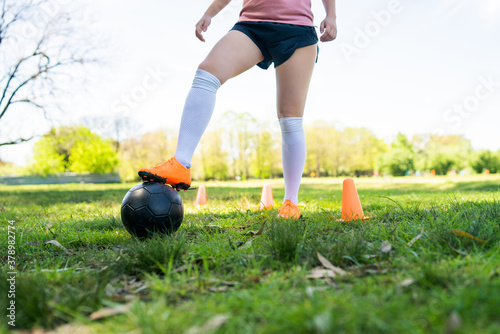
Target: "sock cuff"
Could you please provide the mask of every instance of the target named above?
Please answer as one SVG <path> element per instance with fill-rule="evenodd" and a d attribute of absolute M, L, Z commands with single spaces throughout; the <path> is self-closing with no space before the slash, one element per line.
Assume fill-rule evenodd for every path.
<path fill-rule="evenodd" d="M 303 117 L 284 117 L 280 119 L 279 120 L 281 131 L 283 133 L 290 133 L 300 131 L 304 130 L 303 129 Z"/>
<path fill-rule="evenodd" d="M 192 88 L 197 88 L 206 90 L 211 92 L 216 93 L 218 89 L 221 85 L 219 79 L 212 74 L 204 70 L 200 69 L 199 68 L 196 72 L 195 77 L 192 84 Z"/>

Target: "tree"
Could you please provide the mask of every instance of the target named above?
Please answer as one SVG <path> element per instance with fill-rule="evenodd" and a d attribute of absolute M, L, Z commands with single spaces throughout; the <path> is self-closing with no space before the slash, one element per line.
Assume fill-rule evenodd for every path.
<path fill-rule="evenodd" d="M 83 117 L 81 120 L 82 124 L 98 134 L 104 138 L 112 139 L 116 152 L 120 152 L 120 146 L 121 142 L 130 137 L 140 129 L 140 125 L 128 116 L 115 114 L 114 115 L 90 116 Z"/>
<path fill-rule="evenodd" d="M 134 138 L 122 141 L 119 150 L 120 163 L 119 168 L 120 178 L 125 181 L 132 181 L 139 180 L 137 172 L 142 168 L 154 166 L 156 163 L 164 161 L 174 155 L 177 138 L 173 135 L 174 131 L 166 130 L 158 130 L 153 132 L 147 133 L 138 138 Z M 192 174 L 195 174 L 193 170 Z"/>
<path fill-rule="evenodd" d="M 348 128 L 343 131 L 341 139 L 341 144 L 342 150 L 341 154 L 344 168 L 357 176 L 364 175 L 371 173 L 374 169 L 377 156 L 385 150 L 385 144 L 372 133 L 369 129 L 363 128 Z"/>
<path fill-rule="evenodd" d="M 378 160 L 379 160 L 380 169 L 394 176 L 402 176 L 406 175 L 410 171 L 415 170 L 415 154 L 412 146 L 406 136 L 402 133 L 398 133 L 395 140 L 391 143 L 391 149 L 387 152 L 381 155 Z"/>
<path fill-rule="evenodd" d="M 98 50 L 95 46 L 96 36 L 85 35 L 88 25 L 81 24 L 72 13 L 82 13 L 69 10 L 69 5 L 63 5 L 59 0 L 0 0 L 0 56 L 2 60 L 0 64 L 0 121 L 5 129 L 5 124 L 18 124 L 22 117 L 26 118 L 26 113 L 35 110 L 41 111 L 46 118 L 50 118 L 50 114 L 61 104 L 57 101 L 65 94 L 64 87 L 68 87 L 79 78 L 85 78 L 86 71 L 75 72 L 84 66 L 92 63 L 96 63 L 98 58 L 97 54 Z M 0 137 L 0 146 L 7 145 L 12 145 L 31 140 L 37 134 L 29 136 L 23 136 L 19 133 L 9 133 L 1 132 Z"/>
<path fill-rule="evenodd" d="M 314 175 L 318 177 L 338 174 L 339 160 L 339 155 L 340 149 L 339 145 L 341 133 L 331 125 L 322 121 L 319 121 L 305 127 L 307 150 L 307 155 L 305 167 L 305 171 L 307 175 Z"/>
<path fill-rule="evenodd" d="M 57 148 L 54 144 L 54 142 L 50 136 L 45 136 L 36 142 L 33 148 L 33 155 L 34 163 L 28 167 L 28 173 L 33 174 L 37 174 L 43 176 L 52 175 L 62 173 L 66 171 L 65 155 L 59 153 Z"/>
<path fill-rule="evenodd" d="M 79 141 L 72 147 L 69 159 L 68 169 L 73 172 L 82 173 L 109 173 L 114 172 L 118 164 L 118 160 L 117 155 L 112 144 L 109 140 L 105 140 L 99 137 L 100 138 L 93 138 L 87 141 Z"/>
<path fill-rule="evenodd" d="M 231 174 L 242 177 L 242 179 L 247 179 L 250 173 L 252 151 L 254 148 L 257 125 L 257 120 L 248 113 L 239 113 L 232 111 L 228 111 L 223 116 L 223 122 L 229 125 L 223 129 L 224 135 L 224 149 L 228 152 L 231 169 Z"/>
<path fill-rule="evenodd" d="M 229 177 L 229 171 L 228 154 L 222 148 L 223 146 L 222 131 L 215 130 L 204 134 L 199 146 L 198 153 L 201 158 L 201 165 L 203 169 L 204 179 L 207 180 L 213 179 L 222 180 L 227 180 Z"/>
<path fill-rule="evenodd" d="M 420 160 L 419 165 L 422 169 L 435 170 L 436 174 L 441 175 L 445 175 L 452 169 L 462 169 L 466 167 L 472 150 L 472 148 L 469 140 L 460 135 L 446 135 L 442 136 L 436 135 L 431 135 L 429 136 L 421 136 L 419 140 L 423 140 L 418 145 L 420 148 Z"/>
<path fill-rule="evenodd" d="M 0 175 L 15 175 L 19 174 L 19 170 L 18 169 L 14 164 L 6 162 L 0 160 Z"/>
<path fill-rule="evenodd" d="M 471 166 L 473 170 L 477 173 L 481 173 L 485 170 L 489 170 L 492 173 L 497 173 L 500 169 L 500 153 L 495 153 L 488 150 L 483 150 L 476 153 L 473 157 L 471 162 Z"/>
<path fill-rule="evenodd" d="M 415 167 L 414 162 L 414 153 L 410 150 L 399 147 L 400 148 L 393 148 L 384 154 L 379 157 L 379 164 L 381 170 L 390 174 L 394 176 L 404 176 L 410 171 L 414 170 Z"/>
<path fill-rule="evenodd" d="M 264 129 L 255 137 L 253 156 L 251 164 L 252 176 L 260 179 L 273 177 L 279 173 L 281 157 L 280 150 L 278 142 L 270 131 Z"/>
<path fill-rule="evenodd" d="M 65 126 L 52 129 L 43 136 L 34 146 L 34 161 L 28 168 L 28 172 L 45 176 L 51 174 L 58 174 L 66 171 L 85 172 L 102 173 L 114 171 L 118 164 L 117 154 L 114 151 L 110 142 L 103 139 L 86 128 L 79 126 Z"/>

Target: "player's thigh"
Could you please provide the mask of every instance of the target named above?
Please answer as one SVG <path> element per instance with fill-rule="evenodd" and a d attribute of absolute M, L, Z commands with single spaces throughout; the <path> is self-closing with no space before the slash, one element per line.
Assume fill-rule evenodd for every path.
<path fill-rule="evenodd" d="M 241 32 L 236 30 L 231 30 L 215 45 L 206 58 L 198 67 L 216 76 L 222 84 L 231 78 L 236 76 L 247 70 L 257 64 L 264 58 L 260 50 L 252 40 L 248 36 Z"/>
<path fill-rule="evenodd" d="M 303 47 L 296 50 L 288 60 L 276 68 L 277 104 L 278 118 L 289 117 L 302 117 L 304 112 L 305 104 L 308 90 L 315 63 L 317 51 L 317 47 L 315 43 L 314 45 Z"/>

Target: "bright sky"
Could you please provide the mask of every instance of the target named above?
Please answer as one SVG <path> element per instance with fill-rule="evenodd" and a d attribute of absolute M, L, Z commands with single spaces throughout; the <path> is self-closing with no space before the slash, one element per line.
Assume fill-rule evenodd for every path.
<path fill-rule="evenodd" d="M 305 123 L 321 120 L 333 122 L 340 127 L 368 127 L 379 137 L 388 138 L 400 132 L 409 135 L 420 133 L 464 134 L 476 149 L 500 149 L 500 29 L 500 2 L 496 0 L 360 0 L 356 1 L 337 1 L 338 33 L 337 41 L 320 44 L 320 52 L 309 92 L 305 115 Z M 236 22 L 243 0 L 234 0 L 214 19 L 205 36 L 206 43 L 199 42 L 194 35 L 194 26 L 211 2 L 210 0 L 164 1 L 101 0 L 85 4 L 93 12 L 102 33 L 109 36 L 114 54 L 113 65 L 102 70 L 102 76 L 89 89 L 89 95 L 75 95 L 76 103 L 69 120 L 74 121 L 85 115 L 109 115 L 116 113 L 129 116 L 141 123 L 143 131 L 166 127 L 177 131 L 184 102 L 197 67 L 212 47 Z M 275 131 L 279 129 L 276 121 L 274 68 L 264 71 L 256 67 L 229 81 L 219 91 L 213 120 L 227 111 L 248 112 Z M 23 163 L 30 157 L 29 144 L 14 148 L 3 148 L 0 152 L 1 159 Z M 322 0 L 311 0 L 317 27 L 325 16 Z"/>

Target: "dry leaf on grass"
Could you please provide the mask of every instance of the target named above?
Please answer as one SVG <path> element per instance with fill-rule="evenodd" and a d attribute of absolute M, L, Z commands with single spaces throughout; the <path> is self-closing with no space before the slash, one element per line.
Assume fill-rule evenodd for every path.
<path fill-rule="evenodd" d="M 466 232 L 458 230 L 451 230 L 450 233 L 455 235 L 458 236 L 463 236 L 480 242 L 485 243 L 487 242 L 474 236 Z"/>
<path fill-rule="evenodd" d="M 398 284 L 399 287 L 407 287 L 415 283 L 415 280 L 411 278 L 406 278 L 408 279 L 405 279 Z"/>
<path fill-rule="evenodd" d="M 335 272 L 331 271 L 333 270 L 322 268 L 324 267 L 316 267 L 312 269 L 311 274 L 307 276 L 307 278 L 312 279 L 318 279 L 331 278 L 335 278 L 336 276 Z"/>
<path fill-rule="evenodd" d="M 420 233 L 420 234 L 413 238 L 407 245 L 408 248 L 412 247 L 413 244 L 419 239 L 423 236 L 424 228 L 423 226 Z"/>
<path fill-rule="evenodd" d="M 230 316 L 229 314 L 217 314 L 202 325 L 200 326 L 194 326 L 190 328 L 185 332 L 188 334 L 203 334 L 217 331 L 220 327 L 221 327 L 229 320 Z"/>
<path fill-rule="evenodd" d="M 331 288 L 327 286 L 312 287 L 314 286 L 307 286 L 306 289 L 306 293 L 308 297 L 313 298 L 316 291 L 323 291 Z"/>
<path fill-rule="evenodd" d="M 186 264 L 184 265 L 183 265 L 175 269 L 174 272 L 178 272 L 185 271 L 192 267 L 192 265 L 188 265 Z"/>
<path fill-rule="evenodd" d="M 450 315 L 444 333 L 449 334 L 455 333 L 462 325 L 462 320 L 459 314 L 455 311 L 453 311 Z"/>
<path fill-rule="evenodd" d="M 368 254 L 364 254 L 363 257 L 367 259 L 376 258 L 377 256 L 378 255 Z"/>
<path fill-rule="evenodd" d="M 346 275 L 346 273 L 343 269 L 336 267 L 328 260 L 318 252 L 317 253 L 318 259 L 325 268 L 329 269 L 336 274 L 342 275 L 340 276 Z"/>
<path fill-rule="evenodd" d="M 390 243 L 386 241 L 384 241 L 381 246 L 380 250 L 382 251 L 380 252 L 386 253 L 390 252 L 392 249 L 392 247 Z"/>
<path fill-rule="evenodd" d="M 104 308 L 94 312 L 90 314 L 89 319 L 94 320 L 96 320 L 104 318 L 121 314 L 125 313 L 129 311 L 131 305 L 130 304 L 126 304 L 124 305 L 120 305 L 116 307 L 110 308 Z"/>
<path fill-rule="evenodd" d="M 136 294 L 143 291 L 144 290 L 148 288 L 147 285 L 143 285 L 139 287 L 132 292 L 135 294 Z"/>
<path fill-rule="evenodd" d="M 246 236 L 252 236 L 261 235 L 264 229 L 264 227 L 266 223 L 266 221 L 264 221 L 260 229 L 258 229 L 260 230 L 256 232 L 254 231 L 250 231 L 244 234 Z"/>
<path fill-rule="evenodd" d="M 217 228 L 223 230 L 221 229 L 225 229 L 223 227 L 216 225 L 212 224 L 208 224 L 207 226 L 206 224 L 206 227 L 213 228 Z"/>
<path fill-rule="evenodd" d="M 59 241 L 54 240 L 50 240 L 50 241 L 45 242 L 45 244 L 51 244 L 55 245 L 55 246 L 60 248 L 68 255 L 72 255 L 72 253 L 58 242 Z"/>
<path fill-rule="evenodd" d="M 450 248 L 450 249 L 459 254 L 465 256 L 468 254 L 464 252 L 456 249 L 448 242 L 449 243 L 447 243 Z"/>
<path fill-rule="evenodd" d="M 33 329 L 16 331 L 16 333 L 21 334 L 65 334 L 69 333 L 74 334 L 90 334 L 94 332 L 89 326 L 85 326 L 80 324 L 73 324 L 65 324 L 58 327 L 52 330 L 47 330 L 40 328 L 35 328 Z"/>

